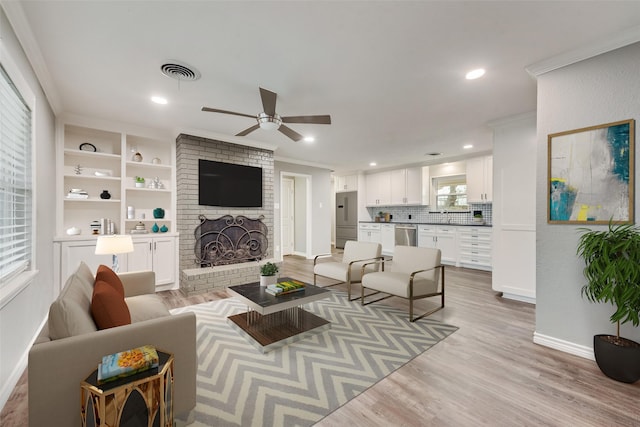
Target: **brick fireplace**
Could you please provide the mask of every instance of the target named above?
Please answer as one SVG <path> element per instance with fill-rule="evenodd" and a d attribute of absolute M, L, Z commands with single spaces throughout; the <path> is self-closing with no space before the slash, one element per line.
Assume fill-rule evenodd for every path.
<path fill-rule="evenodd" d="M 228 215 L 232 217 L 242 216 L 253 219 L 261 219 L 266 228 L 267 242 L 273 242 L 274 213 L 274 168 L 273 151 L 183 134 L 176 138 L 177 176 L 177 228 L 180 235 L 179 248 L 180 288 L 184 294 L 189 295 L 200 293 L 215 289 L 223 289 L 229 286 L 257 281 L 259 274 L 259 261 L 253 261 L 210 267 L 201 267 L 201 260 L 195 256 L 194 249 L 197 244 L 196 229 L 200 226 L 202 217 L 211 218 L 220 218 Z M 263 171 L 263 202 L 261 208 L 233 208 L 198 205 L 198 159 L 261 167 Z M 268 244 L 263 260 L 267 260 L 273 258 L 273 245 Z"/>

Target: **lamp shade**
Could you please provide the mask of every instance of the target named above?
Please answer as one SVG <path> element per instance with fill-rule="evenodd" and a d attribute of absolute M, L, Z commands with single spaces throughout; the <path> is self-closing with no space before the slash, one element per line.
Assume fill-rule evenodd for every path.
<path fill-rule="evenodd" d="M 130 235 L 103 235 L 98 237 L 96 245 L 95 254 L 107 254 L 112 255 L 133 252 L 134 250 L 132 239 Z"/>

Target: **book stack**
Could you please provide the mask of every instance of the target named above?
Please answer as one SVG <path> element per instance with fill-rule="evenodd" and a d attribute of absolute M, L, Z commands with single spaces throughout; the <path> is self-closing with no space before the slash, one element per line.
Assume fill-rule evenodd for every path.
<path fill-rule="evenodd" d="M 98 366 L 98 373 L 97 375 L 98 383 L 102 383 L 115 380 L 124 377 L 132 375 L 136 373 L 159 367 L 159 359 L 156 349 L 150 345 L 146 345 L 137 348 L 105 356 L 103 356 L 102 361 Z"/>
<path fill-rule="evenodd" d="M 305 283 L 295 280 L 289 280 L 266 286 L 266 291 L 267 293 L 278 296 L 295 292 L 301 291 L 305 289 Z"/>
<path fill-rule="evenodd" d="M 67 195 L 66 197 L 69 199 L 85 199 L 89 198 L 88 192 L 84 190 L 80 189 L 71 189 Z"/>

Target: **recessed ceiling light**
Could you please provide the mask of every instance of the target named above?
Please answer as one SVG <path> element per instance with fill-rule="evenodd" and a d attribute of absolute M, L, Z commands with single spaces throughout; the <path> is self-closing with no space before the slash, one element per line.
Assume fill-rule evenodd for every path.
<path fill-rule="evenodd" d="M 311 136 L 306 136 L 308 137 L 304 137 L 304 141 L 310 143 L 315 141 L 315 138 Z"/>
<path fill-rule="evenodd" d="M 463 146 L 463 149 L 469 149 L 473 148 L 473 145 L 469 144 L 467 144 Z"/>
<path fill-rule="evenodd" d="M 169 102 L 168 101 L 166 98 L 158 96 L 152 96 L 151 99 L 151 101 L 157 104 L 165 105 Z"/>
<path fill-rule="evenodd" d="M 375 162 L 370 162 L 369 166 L 373 166 L 371 167 L 376 166 L 377 166 L 377 163 Z"/>
<path fill-rule="evenodd" d="M 476 79 L 481 77 L 485 74 L 485 70 L 481 68 L 480 68 L 468 72 L 465 77 L 466 79 L 471 80 Z"/>
<path fill-rule="evenodd" d="M 442 152 L 429 152 L 431 153 L 427 153 L 424 155 L 431 156 L 439 156 L 443 154 Z"/>

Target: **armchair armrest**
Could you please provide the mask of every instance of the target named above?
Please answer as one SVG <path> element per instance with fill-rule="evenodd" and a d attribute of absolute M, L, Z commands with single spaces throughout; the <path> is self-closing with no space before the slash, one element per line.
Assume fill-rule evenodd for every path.
<path fill-rule="evenodd" d="M 376 261 L 366 263 L 361 266 L 361 276 L 364 276 L 365 272 L 366 266 L 376 264 L 381 264 L 381 268 L 383 272 L 384 270 L 384 265 L 385 261 L 389 261 L 383 256 L 378 257 L 371 259 Z"/>
<path fill-rule="evenodd" d="M 151 271 L 137 271 L 135 272 L 131 272 L 119 273 L 118 276 L 122 281 L 125 292 L 125 297 L 138 296 L 136 295 L 155 294 L 155 272 Z"/>
<path fill-rule="evenodd" d="M 411 273 L 410 274 L 410 280 L 412 281 L 415 275 L 421 273 L 434 270 L 439 268 L 443 268 L 441 269 L 444 270 L 444 265 L 441 264 L 434 267 L 428 269 L 418 270 Z"/>
<path fill-rule="evenodd" d="M 319 258 L 330 257 L 334 255 L 330 253 L 326 253 L 328 254 L 320 254 L 314 257 L 314 260 L 313 265 L 315 266 Z"/>

